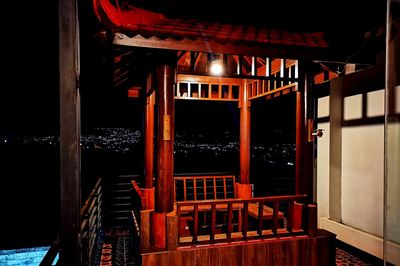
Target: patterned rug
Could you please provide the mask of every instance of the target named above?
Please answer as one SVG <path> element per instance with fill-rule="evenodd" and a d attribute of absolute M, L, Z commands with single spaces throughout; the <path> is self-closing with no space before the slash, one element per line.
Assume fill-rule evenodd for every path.
<path fill-rule="evenodd" d="M 336 265 L 339 266 L 352 266 L 357 265 L 364 266 L 370 266 L 375 265 L 370 263 L 369 263 L 361 258 L 351 254 L 339 248 L 336 248 Z"/>

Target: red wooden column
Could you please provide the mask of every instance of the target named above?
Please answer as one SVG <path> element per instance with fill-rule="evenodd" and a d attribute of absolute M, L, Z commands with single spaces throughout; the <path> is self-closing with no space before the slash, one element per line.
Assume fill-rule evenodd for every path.
<path fill-rule="evenodd" d="M 304 156 L 305 136 L 305 121 L 304 98 L 304 93 L 301 87 L 296 93 L 296 148 L 295 179 L 295 190 L 296 194 L 301 194 L 303 193 L 302 189 L 303 167 Z"/>
<path fill-rule="evenodd" d="M 240 183 L 238 183 L 236 188 L 237 193 L 237 197 L 244 199 L 251 198 L 252 192 L 252 186 L 250 183 L 250 148 L 251 150 L 250 141 L 251 126 L 250 121 L 250 107 L 249 94 L 248 89 L 247 82 L 244 82 L 240 92 L 240 139 Z"/>
<path fill-rule="evenodd" d="M 145 167 L 145 171 L 144 175 L 145 177 L 144 188 L 141 189 L 145 198 L 146 206 L 141 206 L 145 209 L 154 209 L 154 188 L 153 183 L 154 171 L 153 173 L 154 165 L 154 114 L 155 94 L 154 90 L 151 94 L 146 96 L 145 121 Z M 148 94 L 152 89 L 152 77 L 150 74 L 147 80 L 146 91 Z"/>
<path fill-rule="evenodd" d="M 313 176 L 314 158 L 313 147 L 314 137 L 310 137 L 313 130 L 313 109 L 315 108 L 313 105 L 311 85 L 311 76 L 307 75 L 302 75 L 303 82 L 299 84 L 299 89 L 296 93 L 296 163 L 295 167 L 296 177 L 296 186 L 295 190 L 296 194 L 307 194 L 309 199 L 312 200 L 313 196 Z"/>
<path fill-rule="evenodd" d="M 166 213 L 173 211 L 173 174 L 174 158 L 173 154 L 174 146 L 174 100 L 173 87 L 175 80 L 175 70 L 174 66 L 168 65 L 161 65 L 156 68 L 157 90 L 157 96 L 156 98 L 158 123 L 157 146 L 157 175 L 155 191 L 155 211 L 152 215 L 151 224 L 152 242 L 156 248 L 166 248 Z"/>

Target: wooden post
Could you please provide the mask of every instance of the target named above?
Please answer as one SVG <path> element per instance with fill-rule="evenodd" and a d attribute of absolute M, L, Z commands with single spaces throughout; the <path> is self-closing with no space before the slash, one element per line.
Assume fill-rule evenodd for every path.
<path fill-rule="evenodd" d="M 314 183 L 314 138 L 308 136 L 311 136 L 313 129 L 313 122 L 315 119 L 315 99 L 313 93 L 313 78 L 310 74 L 305 74 L 304 79 L 304 119 L 304 126 L 303 141 L 304 145 L 303 154 L 302 184 L 302 189 L 301 194 L 307 194 L 310 201 L 314 201 L 314 189 L 313 191 Z"/>
<path fill-rule="evenodd" d="M 247 82 L 244 82 L 241 90 L 240 99 L 240 184 L 249 184 L 250 182 L 250 122 L 250 105 L 248 89 Z"/>
<path fill-rule="evenodd" d="M 303 170 L 304 153 L 305 139 L 305 126 L 304 95 L 303 91 L 300 90 L 296 92 L 296 153 L 295 176 L 295 194 L 302 194 Z"/>
<path fill-rule="evenodd" d="M 60 95 L 60 164 L 61 208 L 61 228 L 62 244 L 60 254 L 60 263 L 63 265 L 81 265 L 80 256 L 80 240 L 79 236 L 80 226 L 80 163 L 80 115 L 79 76 L 79 54 L 78 50 L 79 39 L 78 30 L 77 7 L 76 0 L 59 0 L 59 61 L 60 81 L 59 85 Z"/>
<path fill-rule="evenodd" d="M 296 93 L 296 163 L 295 167 L 296 181 L 295 190 L 296 194 L 306 194 L 311 202 L 313 198 L 314 172 L 314 163 L 313 140 L 308 141 L 309 129 L 308 123 L 312 121 L 314 115 L 313 111 L 315 107 L 313 105 L 311 85 L 310 85 L 312 77 L 304 73 L 304 69 L 301 70 L 303 74 L 299 76 L 300 80 L 299 89 Z"/>
<path fill-rule="evenodd" d="M 155 91 L 150 96 L 146 96 L 145 120 L 145 181 L 144 188 L 153 188 L 153 181 L 154 173 L 153 175 L 154 157 L 154 113 L 155 95 Z M 152 79 L 151 74 L 147 80 L 147 86 L 146 91 L 149 92 L 152 88 Z"/>
<path fill-rule="evenodd" d="M 173 66 L 167 65 L 161 65 L 156 68 L 157 80 L 157 85 L 158 89 L 157 94 L 158 117 L 157 156 L 157 182 L 155 191 L 156 195 L 156 202 L 155 210 L 159 212 L 171 212 L 173 209 L 173 174 L 174 158 L 173 154 L 174 146 L 174 100 L 173 87 L 175 80 L 175 70 Z"/>

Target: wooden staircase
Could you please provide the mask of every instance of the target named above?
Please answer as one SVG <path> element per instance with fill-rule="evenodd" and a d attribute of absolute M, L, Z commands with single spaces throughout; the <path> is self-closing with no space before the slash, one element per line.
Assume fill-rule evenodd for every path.
<path fill-rule="evenodd" d="M 107 182 L 105 200 L 105 223 L 107 228 L 129 228 L 130 224 L 130 219 L 132 208 L 131 179 L 137 179 L 137 176 L 133 175 L 119 175 L 109 178 L 108 178 Z"/>

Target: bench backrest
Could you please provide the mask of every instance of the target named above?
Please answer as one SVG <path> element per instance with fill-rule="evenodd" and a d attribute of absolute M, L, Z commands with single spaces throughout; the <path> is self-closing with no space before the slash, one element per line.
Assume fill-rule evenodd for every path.
<path fill-rule="evenodd" d="M 236 194 L 235 180 L 235 176 L 231 175 L 219 175 L 215 176 L 174 176 L 174 197 L 175 201 L 198 200 L 209 200 L 224 199 L 235 198 Z"/>

